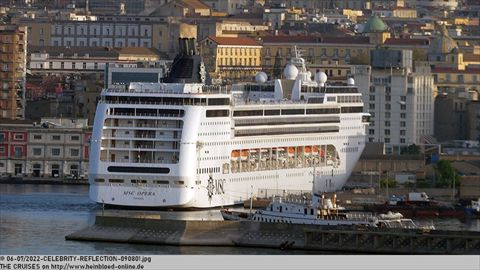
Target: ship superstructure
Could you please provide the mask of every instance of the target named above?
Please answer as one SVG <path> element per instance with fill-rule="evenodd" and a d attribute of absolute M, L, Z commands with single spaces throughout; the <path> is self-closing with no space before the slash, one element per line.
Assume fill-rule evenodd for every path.
<path fill-rule="evenodd" d="M 328 86 L 326 74 L 318 71 L 313 81 L 302 58 L 297 56 L 285 67 L 283 79 L 267 81 L 267 74 L 257 73 L 257 82 L 227 86 L 208 85 L 209 79 L 202 62 L 189 39 L 181 43 L 182 54 L 175 59 L 168 78 L 162 83 L 133 83 L 127 88 L 103 90 L 97 107 L 91 145 L 89 177 L 91 199 L 100 203 L 123 206 L 188 208 L 207 208 L 241 203 L 260 189 L 299 190 L 310 190 L 312 186 L 312 173 L 316 171 L 313 184 L 315 193 L 337 190 L 343 186 L 356 163 L 365 145 L 365 127 L 368 123 L 370 115 L 363 113 L 362 98 L 351 78 L 345 86 Z"/>

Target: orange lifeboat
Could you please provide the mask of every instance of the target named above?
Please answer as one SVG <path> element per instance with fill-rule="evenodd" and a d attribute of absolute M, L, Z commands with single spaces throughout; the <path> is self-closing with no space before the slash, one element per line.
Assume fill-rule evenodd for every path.
<path fill-rule="evenodd" d="M 311 147 L 309 146 L 305 146 L 304 150 L 304 154 L 306 155 L 310 155 L 311 153 Z"/>
<path fill-rule="evenodd" d="M 240 157 L 240 151 L 238 150 L 234 150 L 233 152 L 232 150 L 231 157 L 235 159 Z"/>
<path fill-rule="evenodd" d="M 323 157 L 325 156 L 325 154 L 323 150 L 320 150 L 320 156 Z"/>
<path fill-rule="evenodd" d="M 246 160 L 247 159 L 249 155 L 249 151 L 247 150 L 241 150 L 241 151 L 240 155 L 242 160 Z"/>
<path fill-rule="evenodd" d="M 319 151 L 318 147 L 316 146 L 314 146 L 313 149 L 312 154 L 314 155 L 318 155 Z"/>
<path fill-rule="evenodd" d="M 295 154 L 295 148 L 293 147 L 288 147 L 288 155 L 290 156 L 294 156 Z"/>

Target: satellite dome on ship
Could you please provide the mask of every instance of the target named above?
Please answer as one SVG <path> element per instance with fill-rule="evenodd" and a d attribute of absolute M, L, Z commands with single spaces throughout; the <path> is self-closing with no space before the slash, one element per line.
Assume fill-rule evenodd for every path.
<path fill-rule="evenodd" d="M 295 80 L 297 77 L 299 72 L 297 67 L 295 65 L 291 64 L 287 64 L 283 72 L 284 77 L 289 80 Z"/>

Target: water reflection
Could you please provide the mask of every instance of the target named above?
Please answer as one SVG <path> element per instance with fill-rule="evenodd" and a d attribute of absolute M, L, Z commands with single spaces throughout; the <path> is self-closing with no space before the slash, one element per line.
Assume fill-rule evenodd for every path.
<path fill-rule="evenodd" d="M 0 254 L 7 254 L 305 254 L 305 251 L 288 251 L 252 248 L 212 247 L 185 247 L 123 244 L 92 242 L 65 241 L 64 236 L 94 223 L 96 215 L 139 217 L 159 219 L 222 220 L 218 209 L 186 212 L 106 209 L 104 210 L 98 205 L 88 200 L 88 186 L 36 185 L 0 185 Z M 480 220 L 471 220 L 464 223 L 457 220 L 434 220 L 435 226 L 440 229 L 461 230 L 473 230 L 480 231 Z M 428 220 L 424 222 L 432 222 Z"/>

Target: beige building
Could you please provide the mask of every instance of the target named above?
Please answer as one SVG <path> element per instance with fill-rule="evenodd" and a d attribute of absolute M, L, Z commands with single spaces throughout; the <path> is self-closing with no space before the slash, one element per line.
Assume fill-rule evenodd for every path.
<path fill-rule="evenodd" d="M 224 82 L 243 81 L 253 80 L 255 74 L 261 70 L 261 53 L 262 47 L 255 39 L 240 37 L 220 37 L 210 36 L 201 41 L 201 53 L 204 60 L 205 64 L 211 75 L 212 79 L 220 79 Z"/>
<path fill-rule="evenodd" d="M 167 53 L 168 55 L 173 57 L 178 51 L 178 38 L 193 38 L 197 36 L 197 25 L 188 23 L 172 21 L 168 23 L 157 23 L 153 24 L 152 35 L 152 46 L 157 49 L 161 52 Z"/>
<path fill-rule="evenodd" d="M 68 129 L 60 128 L 42 129 L 32 129 L 28 130 L 29 140 L 27 146 L 27 162 L 26 167 L 27 173 L 35 177 L 43 176 L 50 177 L 64 177 L 68 176 L 77 177 L 85 177 L 88 171 L 88 146 L 91 133 L 83 129 Z"/>
<path fill-rule="evenodd" d="M 17 119 L 23 119 L 25 116 L 25 96 L 26 74 L 27 36 L 27 32 L 25 27 L 12 25 L 0 25 L 0 91 L 0 118 Z"/>
<path fill-rule="evenodd" d="M 262 66 L 266 74 L 273 75 L 274 64 L 283 68 L 286 65 L 289 58 L 293 56 L 295 46 L 302 52 L 302 56 L 307 62 L 308 66 L 325 65 L 364 64 L 368 64 L 369 58 L 369 53 L 375 46 L 369 42 L 369 38 L 360 36 L 350 37 L 324 37 L 302 36 L 266 36 L 262 38 L 263 49 L 262 47 Z"/>
<path fill-rule="evenodd" d="M 164 16 L 181 17 L 204 16 L 211 16 L 211 10 L 210 6 L 199 0 L 172 0 L 158 8 L 152 13 L 149 15 L 158 16 Z"/>

